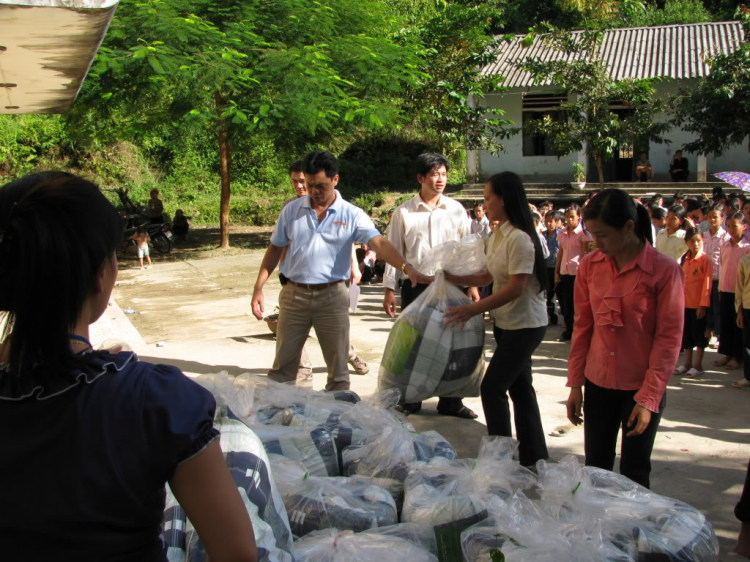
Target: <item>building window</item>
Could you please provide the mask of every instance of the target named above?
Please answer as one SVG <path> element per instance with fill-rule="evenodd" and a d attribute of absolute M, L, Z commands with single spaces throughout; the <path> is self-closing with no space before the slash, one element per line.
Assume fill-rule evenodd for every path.
<path fill-rule="evenodd" d="M 567 96 L 563 94 L 528 94 L 523 97 L 522 140 L 523 156 L 558 156 L 556 152 L 549 142 L 546 135 L 530 132 L 528 126 L 533 121 L 543 119 L 548 116 L 556 122 L 562 118 L 559 108 L 561 103 L 567 100 Z"/>

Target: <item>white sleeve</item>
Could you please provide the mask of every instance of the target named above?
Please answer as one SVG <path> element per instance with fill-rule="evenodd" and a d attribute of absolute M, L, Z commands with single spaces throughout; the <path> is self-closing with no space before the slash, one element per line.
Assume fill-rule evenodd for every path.
<path fill-rule="evenodd" d="M 398 207 L 393 214 L 391 221 L 387 230 L 387 238 L 403 256 L 405 255 L 403 235 L 404 229 L 401 207 Z M 395 290 L 398 286 L 398 282 L 401 277 L 401 272 L 391 265 L 386 263 L 383 278 L 383 287 Z"/>

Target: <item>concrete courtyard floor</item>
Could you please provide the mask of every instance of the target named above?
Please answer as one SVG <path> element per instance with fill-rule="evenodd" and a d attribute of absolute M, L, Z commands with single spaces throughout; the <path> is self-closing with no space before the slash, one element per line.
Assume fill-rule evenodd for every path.
<path fill-rule="evenodd" d="M 142 360 L 174 364 L 190 375 L 220 372 L 265 374 L 273 361 L 276 344 L 265 323 L 256 320 L 250 313 L 250 295 L 264 251 L 254 250 L 237 254 L 164 262 L 155 259 L 153 270 L 141 270 L 122 264 L 113 304 L 91 332 L 96 342 L 113 338 L 128 342 Z M 750 391 L 733 389 L 729 383 L 741 377 L 741 371 L 710 370 L 717 353 L 708 352 L 703 366 L 709 370 L 699 381 L 674 377 L 669 385 L 667 404 L 653 452 L 652 490 L 657 493 L 677 498 L 702 510 L 713 524 L 720 539 L 723 561 L 735 542 L 739 527 L 732 510 L 739 497 L 750 452 Z M 546 434 L 563 426 L 568 432 L 562 437 L 547 436 L 547 444 L 552 460 L 572 453 L 583 460 L 583 429 L 571 427 L 565 416 L 566 390 L 565 385 L 568 344 L 556 342 L 562 329 L 551 326 L 534 357 L 534 380 Z M 366 285 L 362 287 L 358 313 L 351 316 L 351 341 L 370 367 L 369 375 L 351 377 L 352 389 L 364 396 L 376 391 L 379 363 L 393 321 L 382 312 L 382 285 Z M 435 429 L 444 435 L 464 458 L 476 456 L 479 443 L 486 431 L 480 398 L 468 398 L 464 402 L 481 416 L 478 420 L 465 420 L 437 415 L 435 399 L 426 402 L 422 412 L 409 418 L 419 430 Z M 323 389 L 326 380 L 325 365 L 313 332 L 306 345 L 314 365 L 314 389 Z M 266 314 L 273 313 L 281 286 L 275 273 L 265 289 Z M 487 322 L 486 357 L 488 361 L 495 349 L 490 326 Z M 138 314 L 125 315 L 121 309 L 136 309 Z"/>

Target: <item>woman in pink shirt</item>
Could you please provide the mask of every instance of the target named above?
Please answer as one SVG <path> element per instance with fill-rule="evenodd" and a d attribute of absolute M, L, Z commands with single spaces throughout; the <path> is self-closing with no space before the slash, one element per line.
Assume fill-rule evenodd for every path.
<path fill-rule="evenodd" d="M 620 472 L 643 486 L 650 487 L 650 456 L 665 401 L 665 391 L 680 352 L 684 312 L 684 276 L 677 262 L 657 252 L 651 245 L 651 225 L 647 209 L 635 203 L 626 192 L 618 189 L 608 189 L 601 192 L 584 211 L 587 230 L 593 235 L 597 250 L 584 257 L 579 267 L 575 289 L 576 319 L 569 360 L 567 386 L 572 387 L 567 403 L 568 418 L 575 425 L 582 423 L 581 411 L 585 413 L 584 430 L 586 465 L 613 470 L 618 432 L 623 430 Z"/>
<path fill-rule="evenodd" d="M 569 341 L 572 336 L 575 312 L 574 297 L 574 288 L 576 276 L 581 257 L 588 252 L 588 243 L 592 240 L 581 224 L 580 206 L 573 204 L 564 212 L 564 220 L 565 228 L 558 234 L 559 248 L 555 269 L 555 282 L 558 287 L 558 295 L 565 324 L 565 329 L 558 341 Z"/>

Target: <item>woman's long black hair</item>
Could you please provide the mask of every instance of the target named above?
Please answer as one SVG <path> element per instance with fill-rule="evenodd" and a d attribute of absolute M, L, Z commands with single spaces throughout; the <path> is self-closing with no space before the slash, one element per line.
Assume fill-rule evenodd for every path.
<path fill-rule="evenodd" d="M 540 239 L 534 226 L 529 205 L 522 182 L 519 176 L 511 172 L 504 172 L 493 175 L 488 181 L 494 194 L 503 199 L 505 211 L 510 223 L 515 227 L 529 235 L 535 249 L 534 274 L 539 282 L 540 291 L 547 290 L 547 280 L 546 269 Z"/>
<path fill-rule="evenodd" d="M 621 189 L 611 188 L 601 191 L 583 210 L 584 220 L 601 220 L 607 225 L 614 228 L 622 229 L 628 220 L 632 220 L 635 226 L 635 232 L 640 240 L 647 241 L 653 245 L 652 225 L 648 211 L 643 205 L 635 203 L 630 195 Z"/>
<path fill-rule="evenodd" d="M 10 342 L 9 364 L 12 372 L 19 373 L 41 366 L 62 370 L 79 365 L 83 360 L 71 352 L 69 335 L 76 324 L 86 299 L 93 291 L 98 273 L 105 261 L 111 259 L 122 238 L 122 224 L 116 210 L 95 184 L 65 172 L 45 172 L 29 175 L 0 187 L 0 308 L 3 341 Z"/>

